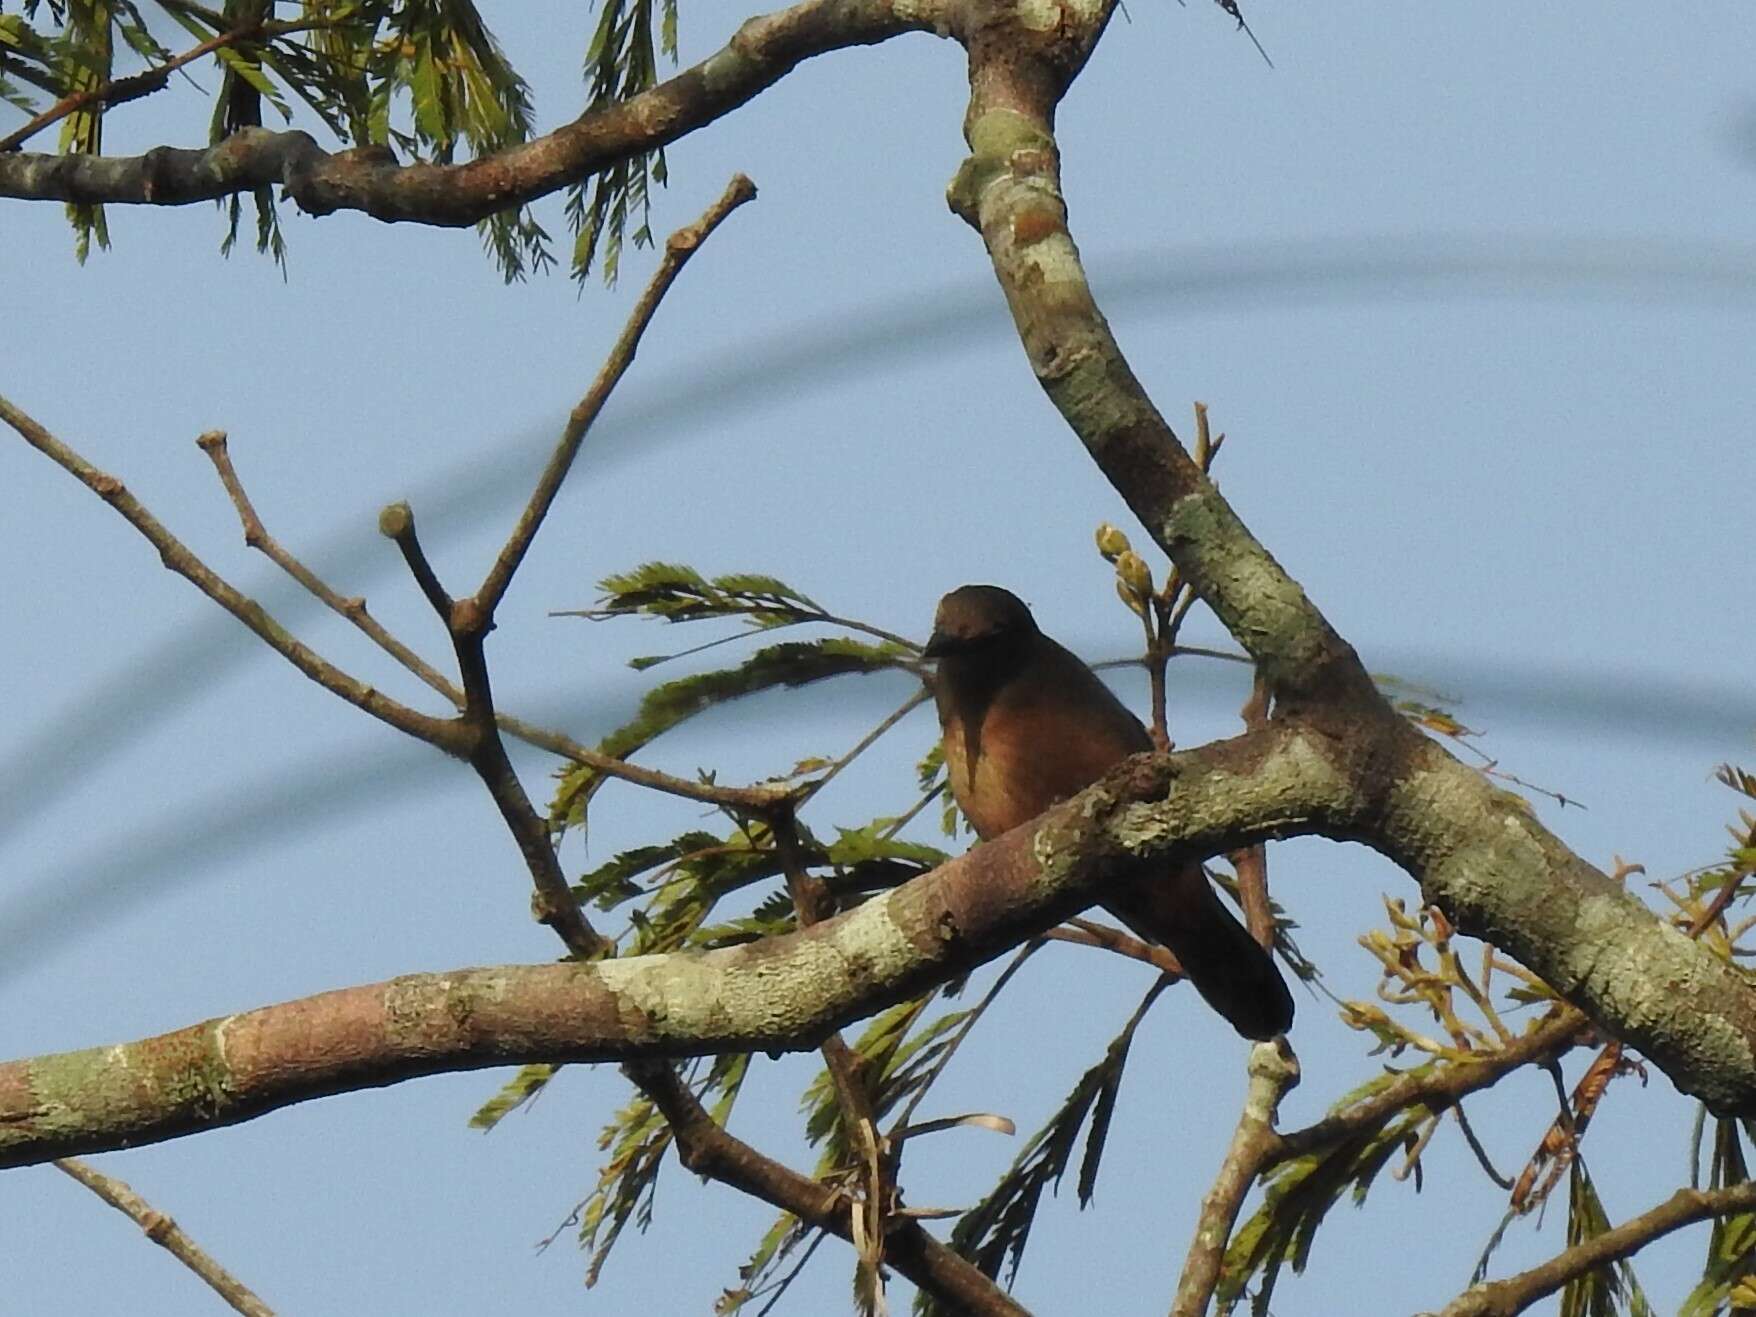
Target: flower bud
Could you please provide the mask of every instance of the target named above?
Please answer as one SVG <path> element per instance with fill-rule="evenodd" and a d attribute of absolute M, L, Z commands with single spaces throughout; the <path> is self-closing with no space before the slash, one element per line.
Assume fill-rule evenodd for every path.
<path fill-rule="evenodd" d="M 1150 569 L 1142 558 L 1131 550 L 1125 550 L 1115 560 L 1117 575 L 1130 591 L 1144 599 L 1152 593 L 1153 585 Z"/>
<path fill-rule="evenodd" d="M 1115 562 L 1119 556 L 1129 551 L 1131 546 L 1125 534 L 1112 524 L 1105 522 L 1098 526 L 1095 537 L 1097 547 L 1101 555 L 1108 561 Z"/>

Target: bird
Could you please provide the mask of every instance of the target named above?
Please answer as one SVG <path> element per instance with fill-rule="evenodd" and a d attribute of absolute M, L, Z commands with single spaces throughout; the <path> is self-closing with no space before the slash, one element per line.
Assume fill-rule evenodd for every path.
<path fill-rule="evenodd" d="M 982 841 L 1000 836 L 1092 784 L 1128 755 L 1154 749 L 1143 725 L 1082 660 L 1040 630 L 1027 605 L 1012 592 L 994 585 L 971 584 L 943 596 L 923 656 L 938 661 L 933 684 L 951 795 Z M 1294 1000 L 1269 954 L 1225 907 L 1199 864 L 1187 864 L 1164 878 L 1148 878 L 1105 895 L 1105 908 L 1136 933 L 1171 950 L 1204 1000 L 1246 1038 L 1263 1042 L 1291 1028 Z"/>

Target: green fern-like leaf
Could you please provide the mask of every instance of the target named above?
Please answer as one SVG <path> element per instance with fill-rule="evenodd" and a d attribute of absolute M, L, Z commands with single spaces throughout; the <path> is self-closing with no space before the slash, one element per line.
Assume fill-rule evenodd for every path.
<path fill-rule="evenodd" d="M 1678 1308 L 1679 1317 L 1712 1317 L 1723 1310 L 1733 1289 L 1756 1274 L 1756 1212 L 1740 1212 L 1714 1219 L 1701 1280 Z M 1716 1189 L 1744 1182 L 1750 1178 L 1737 1122 L 1729 1119 L 1713 1120 L 1714 1137 L 1708 1187 Z"/>
<path fill-rule="evenodd" d="M 521 1067 L 496 1095 L 483 1104 L 470 1118 L 468 1123 L 470 1127 L 487 1131 L 495 1127 L 505 1116 L 531 1100 L 552 1080 L 560 1067 L 549 1064 L 534 1064 Z"/>
<path fill-rule="evenodd" d="M 1562 1291 L 1558 1317 L 1654 1317 L 1653 1310 L 1629 1263 L 1624 1260 L 1583 1274 L 1568 1283 Z M 1571 1166 L 1567 1238 L 1570 1249 L 1608 1232 L 1610 1221 L 1582 1160 L 1576 1157 Z"/>
<path fill-rule="evenodd" d="M 825 612 L 814 600 L 775 577 L 750 573 L 726 574 L 710 580 L 683 563 L 648 562 L 629 572 L 606 576 L 599 584 L 603 593 L 598 607 L 587 615 L 598 618 L 628 615 L 646 615 L 674 622 L 721 617 L 747 619 L 761 628 L 823 618 Z"/>
<path fill-rule="evenodd" d="M 788 642 L 761 649 L 736 667 L 697 674 L 660 685 L 647 693 L 635 718 L 603 739 L 598 745 L 599 752 L 623 759 L 664 733 L 707 710 L 733 700 L 778 687 L 798 687 L 841 675 L 875 672 L 904 667 L 908 652 L 889 643 L 874 645 L 839 636 L 811 642 Z M 551 808 L 551 818 L 556 827 L 583 826 L 591 798 L 606 779 L 598 770 L 583 765 L 564 773 Z"/>
<path fill-rule="evenodd" d="M 637 246 L 650 245 L 650 184 L 666 182 L 669 173 L 662 148 L 625 159 L 570 190 L 565 213 L 576 236 L 572 272 L 582 287 L 601 255 L 604 282 L 615 283 L 624 243 L 630 237 Z M 584 60 L 590 109 L 625 101 L 657 85 L 659 54 L 676 59 L 677 16 L 675 0 L 602 0 L 599 19 Z M 627 232 L 631 216 L 637 217 L 633 234 Z M 659 24 L 654 26 L 655 7 L 659 12 Z"/>
<path fill-rule="evenodd" d="M 646 1097 L 637 1094 L 602 1130 L 597 1146 L 611 1155 L 600 1170 L 597 1184 L 579 1210 L 579 1242 L 589 1258 L 585 1284 L 594 1286 L 618 1238 L 631 1221 L 643 1232 L 651 1223 L 658 1176 L 673 1139 L 669 1125 Z M 748 1071 L 748 1055 L 728 1055 L 715 1058 L 704 1076 L 687 1080 L 716 1123 L 725 1125 Z M 685 1074 L 699 1074 L 700 1063 L 692 1063 Z"/>
<path fill-rule="evenodd" d="M 1029 1142 L 990 1194 L 960 1218 L 951 1235 L 951 1247 L 996 1280 L 1004 1267 L 1008 1287 L 1018 1272 L 1043 1192 L 1057 1188 L 1074 1155 L 1080 1132 L 1107 1090 L 1119 1084 L 1135 1032 L 1166 983 L 1162 979 L 1154 984 L 1100 1060 L 1083 1074 L 1059 1109 Z M 1088 1201 L 1109 1120 L 1106 1111 L 1102 1130 L 1094 1124 L 1086 1139 L 1085 1167 L 1080 1173 L 1082 1205 Z M 925 1317 L 950 1317 L 942 1305 L 922 1295 L 915 1309 Z"/>
<path fill-rule="evenodd" d="M 650 1101 L 641 1095 L 617 1112 L 600 1136 L 599 1148 L 611 1155 L 600 1171 L 597 1184 L 581 1209 L 578 1238 L 589 1259 L 586 1278 L 587 1287 L 595 1284 L 618 1238 L 631 1219 L 643 1230 L 650 1224 L 653 1199 L 664 1156 L 673 1141 L 670 1128 Z"/>
<path fill-rule="evenodd" d="M 1282 1266 L 1290 1264 L 1295 1272 L 1303 1272 L 1318 1228 L 1330 1210 L 1351 1187 L 1354 1205 L 1362 1204 L 1378 1174 L 1397 1151 L 1412 1148 L 1430 1112 L 1419 1104 L 1398 1112 L 1384 1124 L 1304 1156 L 1281 1163 L 1269 1176 L 1263 1202 L 1254 1214 L 1235 1231 L 1227 1251 L 1215 1297 L 1221 1316 L 1234 1310 L 1251 1278 L 1259 1278 L 1252 1311 L 1265 1314 Z"/>

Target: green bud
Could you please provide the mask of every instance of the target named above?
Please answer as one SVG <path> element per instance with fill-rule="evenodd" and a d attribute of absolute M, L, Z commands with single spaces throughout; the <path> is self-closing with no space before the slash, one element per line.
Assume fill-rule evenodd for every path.
<path fill-rule="evenodd" d="M 1112 524 L 1105 522 L 1098 526 L 1095 537 L 1097 547 L 1101 555 L 1108 561 L 1115 562 L 1119 556 L 1130 551 L 1131 545 L 1125 534 Z"/>
<path fill-rule="evenodd" d="M 1118 579 L 1143 600 L 1152 593 L 1153 585 L 1150 569 L 1142 558 L 1131 550 L 1124 550 L 1115 560 Z"/>

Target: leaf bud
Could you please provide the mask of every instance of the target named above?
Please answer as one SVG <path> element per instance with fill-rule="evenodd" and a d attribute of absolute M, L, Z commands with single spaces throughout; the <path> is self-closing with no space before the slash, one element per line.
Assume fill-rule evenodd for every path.
<path fill-rule="evenodd" d="M 1119 556 L 1129 551 L 1131 547 L 1129 540 L 1123 532 L 1112 524 L 1105 522 L 1098 526 L 1095 537 L 1098 550 L 1105 559 L 1114 563 Z"/>

